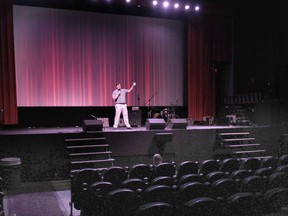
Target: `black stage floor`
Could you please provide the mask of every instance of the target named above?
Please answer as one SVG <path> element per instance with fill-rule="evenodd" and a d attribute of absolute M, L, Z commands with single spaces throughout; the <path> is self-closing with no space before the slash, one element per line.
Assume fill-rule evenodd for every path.
<path fill-rule="evenodd" d="M 146 130 L 146 127 L 133 127 L 132 129 L 120 128 L 115 130 L 111 127 L 106 128 L 102 131 L 93 133 L 83 132 L 82 127 L 32 128 L 10 129 L 0 130 L 0 158 L 11 157 L 19 157 L 21 161 L 22 180 L 26 182 L 65 179 L 69 178 L 69 158 L 67 152 L 65 139 L 92 137 L 100 133 L 109 143 L 113 158 L 116 160 L 115 165 L 124 166 L 131 166 L 137 163 L 151 163 L 153 154 L 158 152 L 157 145 L 156 134 L 163 133 L 168 133 L 172 135 L 172 141 L 165 148 L 164 157 L 166 161 L 174 161 L 178 163 L 185 160 L 199 161 L 215 157 L 214 145 L 219 132 L 248 132 L 255 138 L 256 142 L 261 144 L 261 148 L 265 149 L 268 155 L 276 156 L 282 153 L 283 149 L 280 140 L 283 134 L 288 134 L 288 125 L 247 126 L 199 126 L 193 125 L 183 129 Z"/>

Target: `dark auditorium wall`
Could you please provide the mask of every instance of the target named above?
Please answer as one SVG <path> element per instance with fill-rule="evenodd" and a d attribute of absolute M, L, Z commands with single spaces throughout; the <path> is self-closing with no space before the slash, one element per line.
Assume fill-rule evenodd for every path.
<path fill-rule="evenodd" d="M 256 108 L 256 120 L 262 124 L 279 124 L 288 122 L 288 96 L 287 92 L 288 88 L 288 27 L 288 2 L 284 0 L 275 1 L 265 0 L 261 0 L 249 1 L 246 0 L 242 1 L 234 1 L 234 66 L 234 94 L 237 95 L 250 93 L 261 92 L 263 96 L 263 100 Z"/>

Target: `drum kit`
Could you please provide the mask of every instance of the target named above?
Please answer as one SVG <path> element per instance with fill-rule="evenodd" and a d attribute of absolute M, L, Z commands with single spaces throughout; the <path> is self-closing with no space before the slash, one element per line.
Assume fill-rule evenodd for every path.
<path fill-rule="evenodd" d="M 169 119 L 177 118 L 178 116 L 177 117 L 175 110 L 177 109 L 174 107 L 169 107 L 165 108 L 159 111 L 157 108 L 151 108 L 151 109 L 148 113 L 148 118 L 163 118 L 167 123 Z"/>

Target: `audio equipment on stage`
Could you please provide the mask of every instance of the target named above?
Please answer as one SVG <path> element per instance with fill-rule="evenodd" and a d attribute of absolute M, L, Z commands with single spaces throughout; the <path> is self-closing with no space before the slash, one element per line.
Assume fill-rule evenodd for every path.
<path fill-rule="evenodd" d="M 159 130 L 164 129 L 165 129 L 166 123 L 164 119 L 147 119 L 146 124 L 146 129 L 150 130 L 151 129 Z"/>
<path fill-rule="evenodd" d="M 142 124 L 142 115 L 141 110 L 129 110 L 128 112 L 129 122 L 132 127 L 140 127 Z"/>
<path fill-rule="evenodd" d="M 169 119 L 168 121 L 167 128 L 170 129 L 186 129 L 188 125 L 187 119 L 185 118 L 186 119 L 180 118 L 176 118 L 178 119 Z"/>
<path fill-rule="evenodd" d="M 83 123 L 83 131 L 87 132 L 91 131 L 89 132 L 96 131 L 102 131 L 103 129 L 103 122 L 100 120 L 92 119 L 94 120 L 84 120 Z"/>

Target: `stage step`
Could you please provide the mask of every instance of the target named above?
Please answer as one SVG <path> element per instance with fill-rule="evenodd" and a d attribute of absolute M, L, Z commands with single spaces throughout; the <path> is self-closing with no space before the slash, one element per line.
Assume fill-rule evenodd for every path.
<path fill-rule="evenodd" d="M 247 132 L 239 132 L 235 133 L 219 133 L 220 136 L 228 136 L 241 135 L 248 135 L 251 133 Z"/>
<path fill-rule="evenodd" d="M 109 147 L 109 145 L 107 144 L 101 144 L 97 145 L 84 145 L 72 146 L 68 146 L 65 148 L 70 149 L 85 148 L 94 148 L 105 147 Z"/>
<path fill-rule="evenodd" d="M 77 153 L 73 153 L 69 154 L 70 157 L 81 156 L 86 156 L 90 155 L 88 156 L 99 155 L 112 154 L 112 152 L 110 151 L 107 151 L 103 152 L 91 152 Z"/>
<path fill-rule="evenodd" d="M 116 160 L 114 159 L 110 158 L 112 159 L 98 160 L 93 160 L 79 161 L 72 161 L 69 163 L 74 164 L 85 164 L 98 163 L 109 162 L 113 162 Z"/>
<path fill-rule="evenodd" d="M 266 150 L 252 150 L 248 151 L 236 151 L 232 153 L 234 154 L 242 154 L 253 153 L 266 152 Z"/>
<path fill-rule="evenodd" d="M 226 145 L 226 147 L 231 148 L 246 147 L 260 146 L 260 144 L 239 144 L 241 145 L 236 144 L 234 145 Z"/>
<path fill-rule="evenodd" d="M 84 138 L 70 139 L 65 139 L 65 142 L 76 142 L 91 141 L 102 141 L 107 139 L 103 137 L 99 137 L 101 138 Z"/>
<path fill-rule="evenodd" d="M 261 144 L 257 143 L 255 143 L 256 140 L 253 136 L 252 138 L 250 132 L 245 131 L 243 132 L 236 131 L 234 132 L 221 132 L 216 136 L 215 145 L 214 149 L 215 157 L 222 158 L 233 157 L 237 158 L 242 157 L 248 158 L 249 157 L 265 157 L 266 150 L 265 150 L 261 148 Z"/>
<path fill-rule="evenodd" d="M 113 166 L 115 161 L 112 157 L 112 152 L 106 138 L 104 137 L 82 137 L 84 138 L 70 139 L 65 139 L 66 144 L 67 153 L 70 158 L 70 165 L 71 163 L 70 171 L 77 168 L 81 169 L 86 168 L 97 168 L 102 169 L 106 167 Z M 98 136 L 99 134 L 95 135 Z"/>
<path fill-rule="evenodd" d="M 254 138 L 237 138 L 233 139 L 222 139 L 223 142 L 232 142 L 237 141 L 235 142 L 242 141 L 253 141 L 256 139 Z"/>

